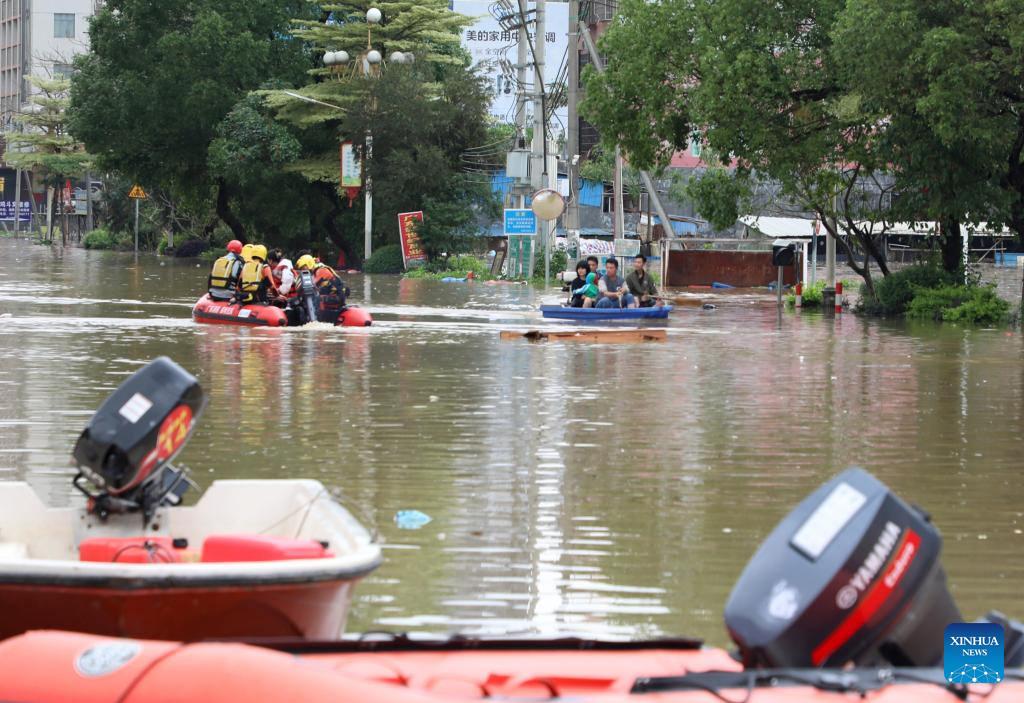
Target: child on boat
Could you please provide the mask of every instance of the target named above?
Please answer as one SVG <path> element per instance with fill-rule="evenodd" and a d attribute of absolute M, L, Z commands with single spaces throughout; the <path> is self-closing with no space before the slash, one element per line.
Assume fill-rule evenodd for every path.
<path fill-rule="evenodd" d="M 586 284 L 581 292 L 583 299 L 582 307 L 587 308 L 595 307 L 599 292 L 596 282 L 597 275 L 592 272 L 587 274 L 586 279 Z"/>

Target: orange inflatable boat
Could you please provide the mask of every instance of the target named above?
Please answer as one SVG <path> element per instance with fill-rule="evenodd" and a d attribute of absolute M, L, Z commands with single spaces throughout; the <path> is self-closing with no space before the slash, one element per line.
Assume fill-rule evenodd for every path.
<path fill-rule="evenodd" d="M 207 293 L 195 303 L 192 314 L 196 322 L 212 324 L 281 327 L 288 326 L 289 322 L 285 311 L 272 305 L 256 304 L 241 305 L 214 299 Z M 372 325 L 372 316 L 365 309 L 347 305 L 338 318 L 337 326 L 363 327 Z"/>
<path fill-rule="evenodd" d="M 450 641 L 432 646 L 400 641 L 386 644 L 350 642 L 325 644 L 320 651 L 308 645 L 299 654 L 236 643 L 183 644 L 112 639 L 75 633 L 36 631 L 0 642 L 0 701 L 102 703 L 164 703 L 182 701 L 267 703 L 280 701 L 325 702 L 434 703 L 485 699 L 591 701 L 609 703 L 710 703 L 714 701 L 761 703 L 834 703 L 864 700 L 874 703 L 948 703 L 983 699 L 989 703 L 1008 703 L 1024 700 L 1024 680 L 1020 671 L 1008 672 L 1005 681 L 996 685 L 947 685 L 938 669 L 856 669 L 850 670 L 788 669 L 743 671 L 723 650 L 698 648 L 685 641 L 642 644 L 563 640 L 530 643 Z"/>

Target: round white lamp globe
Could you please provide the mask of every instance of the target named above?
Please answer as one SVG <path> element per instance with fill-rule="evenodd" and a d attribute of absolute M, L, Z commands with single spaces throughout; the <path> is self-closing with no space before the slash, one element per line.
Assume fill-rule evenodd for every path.
<path fill-rule="evenodd" d="M 382 56 L 380 52 L 376 50 L 370 50 L 366 56 L 368 63 L 373 64 L 378 64 L 382 61 Z"/>
<path fill-rule="evenodd" d="M 366 14 L 366 18 L 367 22 L 373 24 L 379 24 L 382 18 L 382 14 L 380 10 L 376 8 L 369 8 Z"/>
<path fill-rule="evenodd" d="M 557 219 L 563 212 L 565 208 L 565 202 L 562 196 L 557 192 L 551 189 L 541 189 L 533 194 L 531 208 L 538 218 L 543 221 L 549 221 Z"/>

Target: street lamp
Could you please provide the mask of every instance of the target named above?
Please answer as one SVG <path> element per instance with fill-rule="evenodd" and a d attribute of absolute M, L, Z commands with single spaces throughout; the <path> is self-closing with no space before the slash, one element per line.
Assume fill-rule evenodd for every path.
<path fill-rule="evenodd" d="M 372 7 L 367 10 L 365 17 L 367 24 L 367 49 L 359 56 L 357 65 L 361 65 L 364 76 L 368 78 L 377 76 L 385 64 L 383 54 L 372 47 L 372 27 L 381 23 L 383 15 L 378 8 Z M 364 261 L 370 258 L 372 251 L 372 180 L 368 169 L 372 158 L 372 132 L 367 128 L 365 141 L 364 166 L 364 196 L 365 200 L 364 215 Z M 323 63 L 327 68 L 347 67 L 352 58 L 347 51 L 330 51 L 324 54 Z M 410 52 L 395 51 L 390 55 L 388 62 L 398 64 L 411 64 L 414 60 L 414 55 Z"/>

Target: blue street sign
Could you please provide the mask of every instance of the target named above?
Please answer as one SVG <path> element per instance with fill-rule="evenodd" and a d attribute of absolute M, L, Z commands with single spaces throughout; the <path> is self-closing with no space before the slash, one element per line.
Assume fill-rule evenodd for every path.
<path fill-rule="evenodd" d="M 504 209 L 504 234 L 507 236 L 533 236 L 536 234 L 537 224 L 536 216 L 531 209 Z"/>

